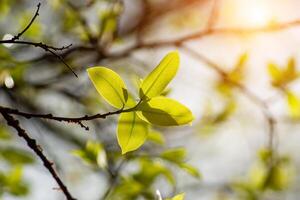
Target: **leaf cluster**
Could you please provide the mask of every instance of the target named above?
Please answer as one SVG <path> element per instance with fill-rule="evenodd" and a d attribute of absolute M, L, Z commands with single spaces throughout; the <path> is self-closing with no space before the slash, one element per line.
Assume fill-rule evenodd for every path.
<path fill-rule="evenodd" d="M 139 100 L 135 101 L 127 89 L 124 82 L 118 74 L 111 70 L 105 67 L 92 67 L 87 70 L 91 80 L 99 94 L 112 106 L 120 110 L 120 114 L 117 131 L 117 138 L 123 154 L 137 149 L 144 143 L 149 133 L 149 125 L 168 126 L 176 126 L 188 124 L 193 120 L 193 116 L 190 110 L 176 100 L 161 96 L 161 95 L 169 83 L 175 76 L 179 66 L 179 56 L 177 52 L 172 52 L 165 56 L 155 69 L 144 79 L 140 85 L 139 92 Z"/>

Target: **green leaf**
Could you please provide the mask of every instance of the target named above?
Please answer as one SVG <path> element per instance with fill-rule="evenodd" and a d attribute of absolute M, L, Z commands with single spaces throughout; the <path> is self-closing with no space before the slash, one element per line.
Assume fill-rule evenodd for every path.
<path fill-rule="evenodd" d="M 269 183 L 270 187 L 274 190 L 282 190 L 287 189 L 291 181 L 290 178 L 291 180 L 290 172 L 288 167 L 283 165 L 277 165 L 273 167 L 269 173 Z"/>
<path fill-rule="evenodd" d="M 23 175 L 23 171 L 22 167 L 18 166 L 17 166 L 9 172 L 6 178 L 6 184 L 8 188 L 7 188 L 9 193 L 15 196 L 23 196 L 27 194 L 28 194 L 29 190 L 28 186 L 22 179 Z"/>
<path fill-rule="evenodd" d="M 124 154 L 128 152 L 133 151 L 140 147 L 145 141 L 147 137 L 148 133 L 148 125 L 144 121 L 139 118 L 135 112 L 130 112 L 126 113 L 122 113 L 120 116 L 117 130 L 117 134 L 118 142 L 121 148 L 122 152 L 122 154 Z"/>
<path fill-rule="evenodd" d="M 285 67 L 280 68 L 278 65 L 271 63 L 268 66 L 268 70 L 272 80 L 272 85 L 275 87 L 281 88 L 285 88 L 288 84 L 299 78 L 299 72 L 297 72 L 296 67 L 296 62 L 294 58 L 290 58 L 287 63 Z"/>
<path fill-rule="evenodd" d="M 170 149 L 165 151 L 160 155 L 161 157 L 162 158 L 169 161 L 176 163 L 180 163 L 184 162 L 184 161 L 186 157 L 186 150 L 183 148 L 177 148 L 173 149 Z"/>
<path fill-rule="evenodd" d="M 198 169 L 197 169 L 194 167 L 188 164 L 184 163 L 182 163 L 181 165 L 180 163 L 180 168 L 187 172 L 188 173 L 192 176 L 199 179 L 201 178 L 201 174 L 199 173 Z"/>
<path fill-rule="evenodd" d="M 30 164 L 34 163 L 34 159 L 31 154 L 25 151 L 17 149 L 11 148 L 3 148 L 5 149 L 0 149 L 0 157 L 1 157 L 11 164 L 14 165 Z"/>
<path fill-rule="evenodd" d="M 295 74 L 296 70 L 296 62 L 294 58 L 292 56 L 288 61 L 286 68 L 286 73 L 289 74 Z"/>
<path fill-rule="evenodd" d="M 123 81 L 119 75 L 113 71 L 107 68 L 103 67 L 93 67 L 88 69 L 87 70 L 87 71 L 91 80 L 99 94 L 105 99 L 108 103 L 117 108 L 123 108 L 128 98 L 128 93 L 125 85 Z"/>
<path fill-rule="evenodd" d="M 228 79 L 232 82 L 236 83 L 240 83 L 244 78 L 244 71 L 246 64 L 247 59 L 248 61 L 248 54 L 245 53 L 241 55 L 238 60 L 234 67 L 234 69 L 229 73 L 228 74 Z"/>
<path fill-rule="evenodd" d="M 98 165 L 99 167 L 103 169 L 107 167 L 107 159 L 105 150 L 101 143 L 100 143 L 93 141 L 88 141 L 86 144 L 85 149 L 79 150 L 75 150 L 71 153 L 74 153 L 72 154 L 82 159 L 86 164 L 91 165 Z"/>
<path fill-rule="evenodd" d="M 5 127 L 1 125 L 0 128 L 0 140 L 7 140 L 11 138 L 11 136 L 8 131 Z"/>
<path fill-rule="evenodd" d="M 281 77 L 281 71 L 279 67 L 275 64 L 273 63 L 269 63 L 268 66 L 268 71 L 273 81 L 279 80 Z"/>
<path fill-rule="evenodd" d="M 175 196 L 173 198 L 165 199 L 168 200 L 184 200 L 185 195 L 186 194 L 182 193 L 180 194 L 179 194 Z"/>
<path fill-rule="evenodd" d="M 147 188 L 148 187 L 152 184 L 153 184 L 156 179 L 157 178 L 162 175 L 171 185 L 175 185 L 176 181 L 175 182 L 175 178 L 172 172 L 167 165 L 163 165 L 163 163 L 157 160 L 152 160 L 148 158 L 146 158 L 140 160 L 140 167 L 141 165 L 140 171 L 135 174 L 134 176 L 135 180 L 137 180 L 144 184 Z"/>
<path fill-rule="evenodd" d="M 153 130 L 151 131 L 150 131 L 148 136 L 148 140 L 154 142 L 154 143 L 162 145 L 165 144 L 165 140 L 162 134 L 159 132 Z"/>
<path fill-rule="evenodd" d="M 194 118 L 190 110 L 186 107 L 180 103 L 172 99 L 164 97 L 155 97 L 147 101 L 145 101 L 140 104 L 137 108 L 138 112 L 137 112 L 140 117 L 147 122 L 155 125 L 166 126 L 175 126 L 187 124 L 191 123 Z"/>
<path fill-rule="evenodd" d="M 140 92 L 140 97 L 141 99 L 146 98 L 144 97 L 151 98 L 160 95 L 169 83 L 174 77 L 175 76 L 179 66 L 179 55 L 177 51 L 167 54 L 154 70 L 144 79 L 141 85 Z"/>
<path fill-rule="evenodd" d="M 291 92 L 287 92 L 287 99 L 288 103 L 289 113 L 292 118 L 296 119 L 300 118 L 300 100 L 296 95 Z"/>
<path fill-rule="evenodd" d="M 238 61 L 235 66 L 235 70 L 238 70 L 245 67 L 246 62 L 247 62 L 249 57 L 247 53 L 244 53 L 239 57 Z"/>

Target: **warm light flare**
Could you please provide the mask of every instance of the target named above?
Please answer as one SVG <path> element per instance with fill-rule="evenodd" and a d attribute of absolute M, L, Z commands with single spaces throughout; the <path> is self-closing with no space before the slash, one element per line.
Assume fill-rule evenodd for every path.
<path fill-rule="evenodd" d="M 255 27 L 268 25 L 272 19 L 270 8 L 271 5 L 268 4 L 267 1 L 261 0 L 232 0 L 232 3 L 226 5 L 226 14 L 225 18 L 227 19 L 227 23 L 237 26 Z"/>
<path fill-rule="evenodd" d="M 261 1 L 249 1 L 246 6 L 248 7 L 244 8 L 243 9 L 244 12 L 242 14 L 241 19 L 245 21 L 245 23 L 249 25 L 250 26 L 260 26 L 267 25 L 270 20 L 270 15 L 268 11 L 267 6 Z"/>

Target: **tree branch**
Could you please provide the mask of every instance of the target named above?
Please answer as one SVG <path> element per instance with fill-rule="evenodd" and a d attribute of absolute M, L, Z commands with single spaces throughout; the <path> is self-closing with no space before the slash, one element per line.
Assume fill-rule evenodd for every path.
<path fill-rule="evenodd" d="M 134 107 L 126 109 L 121 108 L 121 109 L 115 111 L 109 112 L 102 114 L 99 113 L 94 115 L 87 115 L 80 117 L 63 117 L 53 116 L 53 114 L 37 114 L 22 112 L 16 109 L 0 106 L 0 112 L 1 110 L 4 112 L 11 115 L 16 115 L 24 117 L 28 119 L 32 118 L 36 118 L 52 120 L 60 122 L 74 123 L 79 125 L 87 130 L 89 130 L 90 129 L 81 122 L 86 121 L 88 121 L 98 119 L 104 119 L 109 116 L 133 111 L 141 102 L 141 99 Z"/>
<path fill-rule="evenodd" d="M 67 49 L 72 46 L 72 44 L 65 46 L 59 47 L 55 47 L 48 45 L 45 44 L 41 42 L 20 41 L 19 40 L 19 39 L 31 26 L 32 25 L 39 14 L 41 3 L 38 3 L 36 12 L 35 13 L 35 14 L 27 26 L 20 32 L 11 39 L 7 40 L 0 40 L 0 44 L 20 44 L 32 46 L 41 48 L 42 49 L 51 54 L 63 63 L 76 77 L 78 77 L 77 75 L 68 64 L 64 61 L 63 57 L 55 52 L 56 51 L 61 51 Z"/>
<path fill-rule="evenodd" d="M 125 57 L 138 50 L 152 48 L 159 48 L 167 46 L 177 46 L 189 41 L 195 40 L 199 40 L 212 35 L 228 34 L 235 35 L 242 35 L 249 34 L 264 33 L 280 31 L 292 28 L 300 25 L 300 19 L 291 21 L 280 23 L 270 26 L 256 27 L 242 28 L 238 27 L 218 28 L 205 29 L 195 33 L 181 37 L 171 40 L 161 40 L 149 42 L 137 41 L 139 42 L 128 47 L 120 52 L 116 53 L 105 53 L 102 55 L 102 59 L 115 58 L 121 58 Z M 78 51 L 92 52 L 96 50 L 95 47 L 87 46 L 83 45 L 79 45 L 69 49 L 60 55 L 63 58 Z M 49 58 L 47 54 L 29 61 L 27 62 L 36 61 L 40 61 Z"/>
<path fill-rule="evenodd" d="M 72 196 L 68 190 L 68 189 L 59 177 L 53 167 L 53 163 L 50 161 L 48 159 L 43 153 L 41 147 L 37 144 L 36 140 L 32 138 L 27 134 L 25 130 L 20 127 L 19 122 L 19 121 L 14 118 L 5 111 L 4 109 L 0 108 L 0 111 L 2 115 L 6 121 L 8 125 L 14 128 L 17 132 L 19 137 L 23 138 L 26 142 L 28 147 L 32 149 L 39 158 L 40 158 L 44 165 L 47 170 L 48 170 L 59 186 L 68 200 L 76 200 Z"/>
<path fill-rule="evenodd" d="M 12 38 L 13 41 L 18 40 L 31 26 L 35 20 L 38 15 L 39 15 L 39 12 L 41 4 L 42 3 L 38 3 L 36 12 L 35 13 L 35 14 L 29 23 L 24 29 L 24 30 L 19 33 Z"/>

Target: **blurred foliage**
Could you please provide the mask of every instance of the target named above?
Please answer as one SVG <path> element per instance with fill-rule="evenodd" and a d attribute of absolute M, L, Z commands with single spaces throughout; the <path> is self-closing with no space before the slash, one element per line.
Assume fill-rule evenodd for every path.
<path fill-rule="evenodd" d="M 233 69 L 227 72 L 220 78 L 222 78 L 217 84 L 217 90 L 219 91 L 226 96 L 232 96 L 232 89 L 233 89 L 238 85 L 239 85 L 244 81 L 245 75 L 245 71 L 246 63 L 248 59 L 248 55 L 247 53 L 243 53 L 238 59 L 236 63 L 233 67 Z"/>
<path fill-rule="evenodd" d="M 270 63 L 268 66 L 268 70 L 271 77 L 272 83 L 273 86 L 278 88 L 285 89 L 288 84 L 299 78 L 300 73 L 296 70 L 296 64 L 294 58 L 290 58 L 286 65 L 287 66 L 281 67 L 273 63 Z"/>
<path fill-rule="evenodd" d="M 3 195 L 20 196 L 26 196 L 29 192 L 29 186 L 27 182 L 23 178 L 23 166 L 33 164 L 34 160 L 30 153 L 21 149 L 13 148 L 2 144 L 7 143 L 13 139 L 10 132 L 2 125 L 0 125 L 0 161 L 1 159 L 0 166 L 0 199 Z"/>
<path fill-rule="evenodd" d="M 257 200 L 262 198 L 267 191 L 280 191 L 284 190 L 288 188 L 292 182 L 294 173 L 294 168 L 289 157 L 284 155 L 282 156 L 274 155 L 274 151 L 270 151 L 269 149 L 262 149 L 259 153 L 259 160 L 252 166 L 248 175 L 248 180 L 243 182 L 234 183 L 232 188 L 240 194 L 240 198 L 247 200 Z"/>
<path fill-rule="evenodd" d="M 154 186 L 156 182 L 162 178 L 171 186 L 175 188 L 176 180 L 174 172 L 170 166 L 178 167 L 192 176 L 198 179 L 202 177 L 196 168 L 186 162 L 186 150 L 183 148 L 168 149 L 157 154 L 153 155 L 145 152 L 137 153 L 133 152 L 124 157 L 120 156 L 120 154 L 114 151 L 110 151 L 109 149 L 105 149 L 101 144 L 94 141 L 88 141 L 85 148 L 83 149 L 73 151 L 74 155 L 80 157 L 83 162 L 88 164 L 93 169 L 97 171 L 98 170 L 110 176 L 114 184 L 107 194 L 106 199 L 111 199 L 118 200 L 116 199 L 129 200 L 138 199 L 142 197 L 145 199 L 155 199 L 155 193 L 156 189 Z M 127 166 L 131 164 L 138 166 L 138 170 L 133 172 L 122 172 L 122 168 L 126 167 L 125 162 Z M 109 171 L 114 168 L 118 171 Z M 107 160 L 108 157 L 111 160 Z"/>

